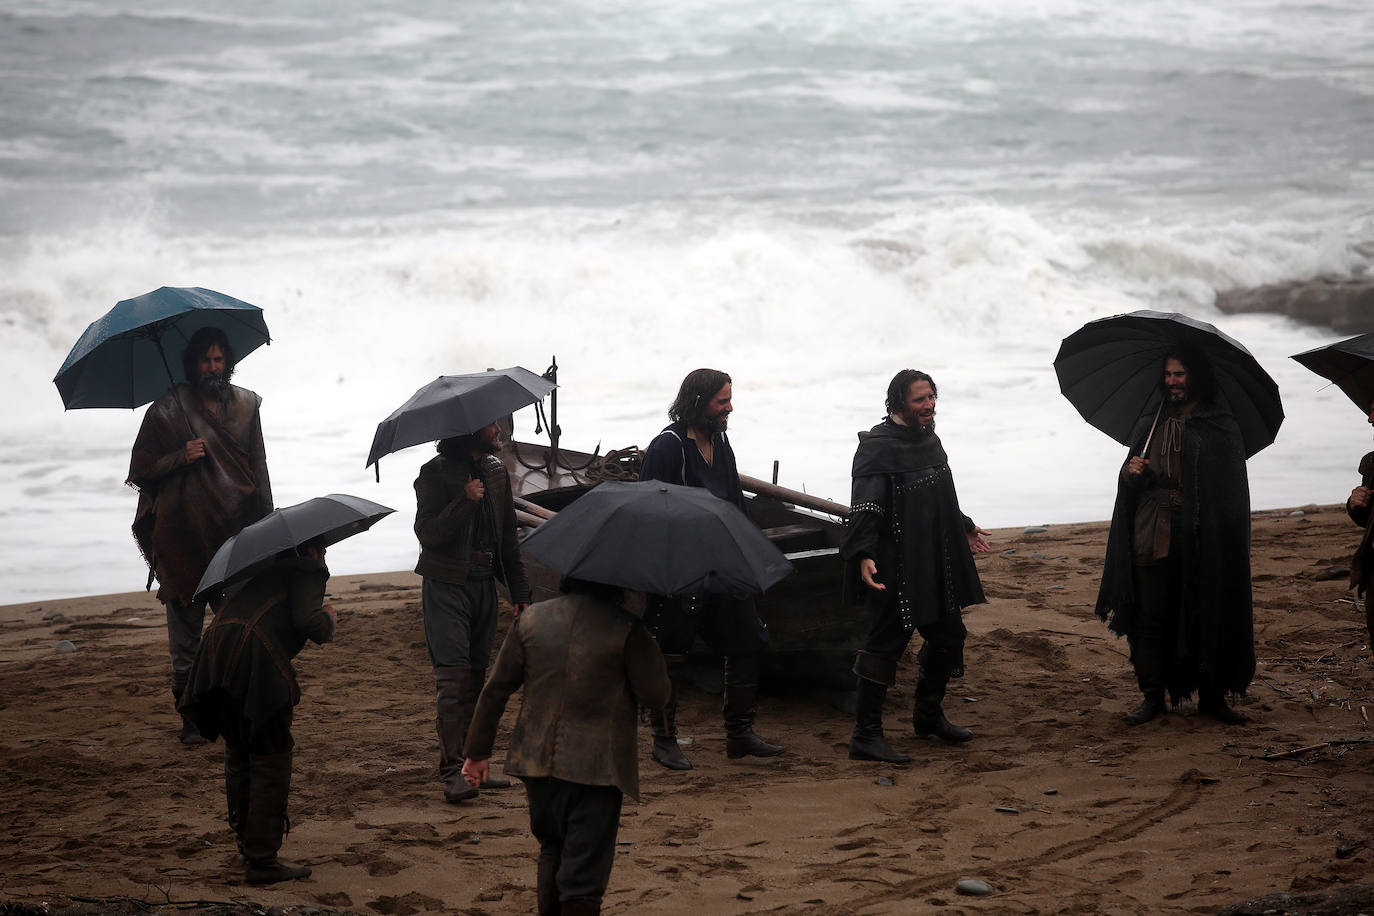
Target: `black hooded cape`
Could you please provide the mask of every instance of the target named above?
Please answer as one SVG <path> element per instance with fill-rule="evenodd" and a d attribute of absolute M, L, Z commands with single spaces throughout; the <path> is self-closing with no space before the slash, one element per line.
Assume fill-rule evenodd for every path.
<path fill-rule="evenodd" d="M 878 579 L 896 592 L 897 606 L 906 630 L 936 622 L 941 615 L 958 615 L 964 607 L 986 601 L 967 538 L 974 524 L 961 512 L 946 454 L 935 432 L 901 425 L 888 419 L 859 435 L 860 443 L 854 457 L 851 507 L 842 554 L 846 561 L 844 596 L 846 603 L 861 603 L 874 593 L 862 584 L 858 562 L 868 556 L 876 562 Z"/>
<path fill-rule="evenodd" d="M 1180 556 L 1181 602 L 1177 640 L 1167 688 L 1176 703 L 1187 698 L 1203 683 L 1238 695 L 1244 693 L 1256 672 L 1250 568 L 1250 505 L 1244 448 L 1238 425 L 1228 410 L 1212 404 L 1198 403 L 1186 420 L 1182 454 L 1181 505 L 1172 552 Z M 1095 614 L 1116 634 L 1132 638 L 1136 613 L 1132 544 L 1136 500 L 1140 491 L 1127 485 L 1120 476 Z M 1132 435 L 1132 454 L 1139 454 L 1154 420 L 1152 415 L 1143 417 Z"/>

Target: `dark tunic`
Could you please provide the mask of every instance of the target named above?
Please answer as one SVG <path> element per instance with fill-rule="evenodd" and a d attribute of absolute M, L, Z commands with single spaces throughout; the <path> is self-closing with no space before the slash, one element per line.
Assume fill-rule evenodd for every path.
<path fill-rule="evenodd" d="M 259 413 L 260 398 L 254 392 L 234 386 L 220 418 L 205 412 L 200 398 L 189 385 L 179 384 L 148 407 L 133 448 L 127 482 L 140 491 L 132 533 L 160 586 L 157 597 L 162 601 L 189 602 L 210 559 L 225 540 L 272 511 L 273 505 Z M 205 456 L 187 465 L 184 444 L 192 438 L 205 439 Z"/>
<path fill-rule="evenodd" d="M 683 654 L 689 650 L 694 634 L 698 634 L 718 652 L 725 655 L 759 653 L 768 647 L 769 640 L 766 628 L 759 617 L 753 598 L 748 595 L 709 594 L 685 598 L 650 595 L 646 597 L 645 620 L 666 654 Z M 747 513 L 734 453 L 725 432 L 717 434 L 713 442 L 713 463 L 708 465 L 688 433 L 686 423 L 678 422 L 667 426 L 650 444 L 642 457 L 640 478 L 703 488 Z"/>
<path fill-rule="evenodd" d="M 295 558 L 277 563 L 231 592 L 206 631 L 178 709 L 195 719 L 201 733 L 213 742 L 227 727 L 220 719 L 227 706 L 236 706 L 255 727 L 266 726 L 289 712 L 300 702 L 300 690 L 291 661 L 309 640 L 322 644 L 333 639 L 334 619 L 322 609 L 329 572 L 323 561 Z"/>
<path fill-rule="evenodd" d="M 1176 701 L 1192 695 L 1200 685 L 1242 694 L 1251 682 L 1256 669 L 1250 572 L 1250 508 L 1244 447 L 1237 422 L 1229 412 L 1212 404 L 1198 404 L 1186 418 L 1180 461 L 1178 505 L 1172 509 L 1170 556 L 1176 559 L 1181 592 L 1177 640 L 1166 685 Z M 1117 635 L 1133 636 L 1138 609 L 1133 571 L 1133 542 L 1140 491 L 1120 474 L 1096 612 Z M 1155 417 L 1143 417 L 1132 436 L 1131 454 L 1139 454 Z"/>
<path fill-rule="evenodd" d="M 846 562 L 844 588 L 845 603 L 862 603 L 868 599 L 893 603 L 907 632 L 949 615 L 958 616 L 963 608 L 986 601 L 967 536 L 976 527 L 960 509 L 946 454 L 935 431 L 900 425 L 889 418 L 859 435 L 860 443 L 854 457 L 851 508 L 840 553 Z M 887 592 L 877 594 L 862 584 L 858 565 L 864 558 L 872 558 Z"/>
<path fill-rule="evenodd" d="M 1356 507 L 1347 503 L 1347 511 L 1352 521 L 1364 528 L 1364 533 L 1351 561 L 1350 587 L 1356 589 L 1359 596 L 1364 596 L 1374 577 L 1374 515 L 1370 506 Z M 1363 456 L 1358 468 L 1361 478 L 1361 485 L 1368 488 L 1374 488 L 1374 451 Z"/>

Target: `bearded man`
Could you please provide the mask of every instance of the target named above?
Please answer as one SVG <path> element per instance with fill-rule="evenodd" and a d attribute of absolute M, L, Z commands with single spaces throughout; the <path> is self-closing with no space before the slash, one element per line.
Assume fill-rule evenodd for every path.
<path fill-rule="evenodd" d="M 261 398 L 253 392 L 230 384 L 237 358 L 223 330 L 208 326 L 195 332 L 180 355 L 187 383 L 177 384 L 148 408 L 133 447 L 127 483 L 140 491 L 132 533 L 150 569 L 149 585 L 155 577 L 159 584 L 157 596 L 166 609 L 174 700 L 181 698 L 200 643 L 206 603 L 192 599 L 209 560 L 225 540 L 272 511 L 273 505 L 259 412 Z M 187 745 L 204 742 L 192 721 L 183 714 L 179 739 Z"/>
<path fill-rule="evenodd" d="M 1363 457 L 1358 467 L 1362 483 L 1352 490 L 1346 504 L 1348 514 L 1352 521 L 1364 529 L 1364 533 L 1351 562 L 1350 587 L 1356 590 L 1358 596 L 1366 599 L 1365 607 L 1366 623 L 1372 645 L 1374 645 L 1374 614 L 1369 605 L 1366 593 L 1374 582 L 1374 514 L 1371 510 L 1374 494 L 1374 450 Z M 1368 406 L 1368 422 L 1374 427 L 1374 400 Z"/>
<path fill-rule="evenodd" d="M 961 512 L 945 450 L 935 431 L 937 389 L 934 380 L 924 372 L 905 368 L 891 379 L 886 396 L 887 418 L 860 436 L 853 462 L 851 509 L 840 551 L 846 565 L 843 593 L 847 603 L 869 602 L 873 618 L 865 647 L 857 653 L 854 670 L 857 680 L 856 721 L 849 749 L 849 759 L 907 763 L 912 758 L 887 744 L 881 715 L 887 690 L 895 683 L 898 664 L 915 630 L 922 636 L 912 721 L 915 734 L 960 743 L 973 737 L 972 731 L 949 721 L 942 706 L 949 679 L 963 676 L 965 631 L 962 608 L 986 601 L 972 554 L 990 551 L 987 533 Z"/>
<path fill-rule="evenodd" d="M 446 802 L 455 803 L 477 797 L 480 787 L 469 785 L 462 777 L 463 747 L 491 657 L 497 621 L 497 580 L 506 585 L 517 617 L 530 602 L 531 595 L 517 538 L 517 525 L 508 472 L 496 456 L 501 447 L 500 426 L 495 421 L 472 434 L 448 438 L 437 443 L 438 456 L 422 466 L 414 485 L 418 502 L 414 528 L 421 550 L 415 572 L 422 577 L 422 608 L 426 641 L 435 680 L 436 727 L 440 748 L 439 772 Z M 486 779 L 481 788 L 505 788 L 511 784 L 506 779 Z"/>
<path fill-rule="evenodd" d="M 711 593 L 687 596 L 646 596 L 645 621 L 666 659 L 673 690 L 665 709 L 652 712 L 653 759 L 671 770 L 688 770 L 693 767 L 678 743 L 676 704 L 685 660 L 697 635 L 724 657 L 723 704 L 727 758 L 736 759 L 748 756 L 771 757 L 783 754 L 784 747 L 767 742 L 754 733 L 761 665 L 760 655 L 770 645 L 767 631 L 750 596 Z M 731 376 L 718 370 L 701 368 L 686 375 L 668 415 L 672 422 L 653 439 L 643 456 L 640 478 L 703 488 L 745 512 L 745 504 L 734 455 L 725 431 L 733 408 Z"/>
<path fill-rule="evenodd" d="M 1129 725 L 1142 725 L 1164 712 L 1166 692 L 1176 705 L 1197 693 L 1198 711 L 1231 726 L 1247 720 L 1227 704 L 1226 694 L 1243 695 L 1256 671 L 1250 567 L 1250 511 L 1245 451 L 1239 427 L 1230 411 L 1215 400 L 1216 386 L 1209 363 L 1199 352 L 1179 348 L 1162 362 L 1160 382 L 1165 403 L 1157 418 L 1144 417 L 1132 437 L 1132 454 L 1121 468 L 1096 612 L 1116 634 L 1126 636 L 1143 701 L 1125 717 Z"/>

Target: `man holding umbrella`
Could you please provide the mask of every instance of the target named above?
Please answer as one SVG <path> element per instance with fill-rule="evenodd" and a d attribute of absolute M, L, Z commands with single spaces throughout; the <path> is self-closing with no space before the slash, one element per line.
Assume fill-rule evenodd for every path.
<path fill-rule="evenodd" d="M 692 765 L 677 743 L 676 706 L 681 670 L 697 634 L 724 657 L 723 706 L 727 758 L 770 757 L 782 754 L 785 748 L 768 742 L 754 733 L 762 653 L 769 646 L 768 634 L 751 597 L 717 593 L 704 595 L 647 595 L 645 621 L 666 657 L 674 688 L 667 707 L 652 714 L 653 759 L 670 770 L 690 770 Z M 731 376 L 718 370 L 701 368 L 687 374 L 669 411 L 670 423 L 644 450 L 640 478 L 702 488 L 744 512 L 744 499 L 733 452 L 725 431 L 733 408 Z"/>
<path fill-rule="evenodd" d="M 176 384 L 147 409 L 132 451 L 127 482 L 140 492 L 133 529 L 136 542 L 159 584 L 158 597 L 166 607 L 174 698 L 180 699 L 200 642 L 206 604 L 194 598 L 195 588 L 212 555 L 225 540 L 272 511 L 273 504 L 259 412 L 260 398 L 253 392 L 230 384 L 237 357 L 224 331 L 208 325 L 194 332 L 180 355 L 187 383 Z M 179 740 L 190 745 L 204 742 L 192 723 L 184 715 Z"/>
<path fill-rule="evenodd" d="M 1250 524 L 1245 444 L 1237 420 L 1218 397 L 1213 366 L 1201 351 L 1179 343 L 1159 364 L 1159 383 L 1164 401 L 1159 411 L 1142 419 L 1132 439 L 1132 453 L 1121 469 L 1096 612 L 1116 632 L 1128 638 L 1143 702 L 1125 717 L 1132 726 L 1146 723 L 1164 711 L 1166 690 L 1176 704 L 1197 692 L 1199 711 L 1229 725 L 1247 721 L 1226 703 L 1226 694 L 1244 694 L 1255 671 L 1249 552 Z"/>

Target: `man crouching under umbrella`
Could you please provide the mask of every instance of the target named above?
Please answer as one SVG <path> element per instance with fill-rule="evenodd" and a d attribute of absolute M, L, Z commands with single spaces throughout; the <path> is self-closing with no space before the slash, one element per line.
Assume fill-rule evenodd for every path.
<path fill-rule="evenodd" d="M 280 555 L 266 570 L 227 590 L 225 602 L 204 635 L 178 709 L 197 724 L 201 734 L 212 741 L 222 734 L 225 742 L 225 788 L 229 823 L 235 833 L 248 884 L 261 885 L 310 876 L 310 868 L 286 866 L 276 856 L 288 827 L 287 800 L 291 783 L 293 742 L 291 731 L 293 711 L 301 696 L 292 661 L 308 640 L 321 644 L 332 641 L 337 619 L 335 609 L 323 602 L 328 576 L 323 543 L 318 538 Z"/>
<path fill-rule="evenodd" d="M 671 688 L 663 655 L 643 622 L 624 608 L 621 588 L 565 577 L 561 597 L 533 604 L 513 622 L 478 701 L 464 750 L 463 776 L 475 787 L 486 779 L 498 724 L 511 693 L 523 687 L 523 697 L 504 771 L 525 781 L 532 832 L 541 845 L 537 869 L 538 914 L 598 914 L 613 865 L 623 792 L 638 801 L 638 776 L 636 742 L 637 706 L 659 711 L 668 701 Z"/>

